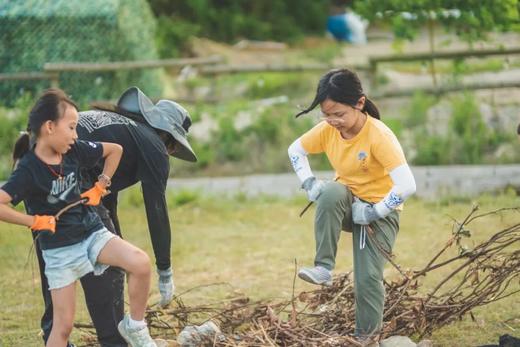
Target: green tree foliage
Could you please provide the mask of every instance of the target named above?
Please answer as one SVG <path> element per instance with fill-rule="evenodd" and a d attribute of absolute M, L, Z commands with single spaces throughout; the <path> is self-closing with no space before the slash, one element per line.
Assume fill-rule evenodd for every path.
<path fill-rule="evenodd" d="M 518 0 L 466 0 L 462 1 L 448 0 L 366 0 L 355 2 L 355 9 L 363 16 L 371 21 L 380 20 L 391 24 L 395 34 L 399 38 L 412 40 L 420 27 L 432 20 L 470 42 L 485 37 L 486 32 L 497 30 L 508 30 L 519 21 Z"/>
<path fill-rule="evenodd" d="M 230 42 L 240 38 L 245 38 L 255 40 L 275 40 L 289 42 L 296 40 L 307 34 L 322 34 L 325 30 L 325 26 L 328 8 L 328 0 L 305 0 L 265 1 L 231 0 L 218 1 L 206 0 L 192 0 L 188 1 L 176 0 L 149 0 L 152 10 L 159 19 L 158 38 L 159 51 L 164 56 L 175 52 L 175 47 L 182 47 L 190 36 L 198 35 L 219 41 Z"/>

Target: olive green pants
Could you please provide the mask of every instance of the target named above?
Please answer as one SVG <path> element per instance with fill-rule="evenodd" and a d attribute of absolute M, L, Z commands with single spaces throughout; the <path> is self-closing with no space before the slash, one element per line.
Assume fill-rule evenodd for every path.
<path fill-rule="evenodd" d="M 355 197 L 346 186 L 337 182 L 329 182 L 324 188 L 316 203 L 315 228 L 316 249 L 315 266 L 322 266 L 330 270 L 334 270 L 338 241 L 342 230 L 353 232 L 354 274 L 354 288 L 356 311 L 356 334 L 367 335 L 379 332 L 382 326 L 385 292 L 383 282 L 383 271 L 386 260 L 377 247 L 362 230 L 362 226 L 353 224 L 352 219 L 351 207 Z M 384 249 L 391 252 L 399 229 L 399 212 L 393 211 L 387 217 L 374 221 L 370 225 L 375 234 L 375 238 Z"/>

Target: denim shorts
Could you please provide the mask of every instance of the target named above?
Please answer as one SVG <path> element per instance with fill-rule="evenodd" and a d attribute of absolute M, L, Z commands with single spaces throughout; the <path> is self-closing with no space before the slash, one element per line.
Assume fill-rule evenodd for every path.
<path fill-rule="evenodd" d="M 45 274 L 48 280 L 49 290 L 62 288 L 74 282 L 90 272 L 94 272 L 94 275 L 101 275 L 110 265 L 98 263 L 97 260 L 99 254 L 109 240 L 118 236 L 112 233 L 108 229 L 104 228 L 93 233 L 87 238 L 77 243 L 67 246 L 46 250 L 42 250 L 43 258 L 45 262 Z"/>

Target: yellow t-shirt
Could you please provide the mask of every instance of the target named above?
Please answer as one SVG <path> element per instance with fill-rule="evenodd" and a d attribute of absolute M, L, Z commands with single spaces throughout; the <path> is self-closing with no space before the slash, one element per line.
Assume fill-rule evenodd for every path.
<path fill-rule="evenodd" d="M 352 139 L 344 139 L 339 131 L 324 121 L 319 123 L 301 137 L 302 146 L 309 153 L 320 153 L 325 152 L 330 163 L 336 172 L 336 177 L 338 181 L 348 186 L 354 195 L 366 201 L 373 203 L 379 202 L 389 193 L 393 184 L 388 172 L 407 162 L 401 147 L 395 135 L 383 122 L 368 115 L 367 120 L 359 133 Z"/>

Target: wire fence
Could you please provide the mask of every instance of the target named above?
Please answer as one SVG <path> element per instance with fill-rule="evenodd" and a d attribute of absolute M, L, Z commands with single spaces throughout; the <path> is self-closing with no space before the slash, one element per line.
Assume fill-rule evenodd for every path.
<path fill-rule="evenodd" d="M 154 42 L 155 20 L 146 0 L 55 0 L 51 2 L 43 0 L 0 0 L 0 73 L 5 74 L 43 71 L 45 63 L 72 62 L 103 62 L 158 59 Z M 112 99 L 129 85 L 139 85 L 151 95 L 161 95 L 160 69 L 130 69 L 122 71 L 100 71 L 66 72 L 59 74 L 60 86 L 80 102 L 88 100 Z M 19 79 L 11 81 L 3 81 L 0 85 L 0 98 L 3 105 L 12 105 L 24 92 L 37 92 L 51 85 L 51 79 L 42 76 L 38 79 Z"/>

